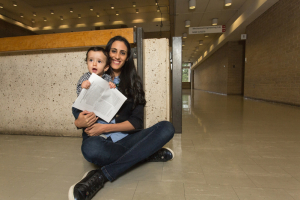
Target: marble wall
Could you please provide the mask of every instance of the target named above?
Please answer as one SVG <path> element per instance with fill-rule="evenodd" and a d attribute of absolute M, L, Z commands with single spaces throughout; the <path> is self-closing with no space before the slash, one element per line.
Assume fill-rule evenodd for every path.
<path fill-rule="evenodd" d="M 144 51 L 144 87 L 147 101 L 145 113 L 145 126 L 148 127 L 160 121 L 165 120 L 170 121 L 170 80 L 170 74 L 171 74 L 169 58 L 169 39 L 143 39 Z"/>
<path fill-rule="evenodd" d="M 0 133 L 11 134 L 51 135 L 77 136 L 81 135 L 81 131 L 76 129 L 73 123 L 74 119 L 71 111 L 71 107 L 76 98 L 76 84 L 79 78 L 87 69 L 84 59 L 86 49 L 68 51 L 64 50 L 48 51 L 39 51 L 23 53 L 0 54 L 0 82 L 2 86 L 0 96 L 1 107 L 0 112 L 1 117 L 0 126 Z"/>
<path fill-rule="evenodd" d="M 86 49 L 73 49 L 68 50 L 34 51 L 19 53 L 0 54 L 0 100 L 1 106 L 0 113 L 1 117 L 0 124 L 0 134 L 21 134 L 38 135 L 61 136 L 81 136 L 81 130 L 77 130 L 73 124 L 74 120 L 73 116 L 71 112 L 71 107 L 76 98 L 76 84 L 80 76 L 87 71 L 85 60 Z M 169 120 L 169 81 L 169 54 L 168 41 L 164 39 L 152 39 L 144 41 L 144 46 L 145 58 L 144 63 L 146 76 L 144 80 L 147 102 L 145 110 L 145 126 L 147 127 L 161 120 Z"/>

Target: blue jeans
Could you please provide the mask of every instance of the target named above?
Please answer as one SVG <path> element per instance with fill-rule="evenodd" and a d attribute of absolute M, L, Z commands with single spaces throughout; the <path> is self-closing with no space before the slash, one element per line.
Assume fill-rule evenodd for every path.
<path fill-rule="evenodd" d="M 151 127 L 129 135 L 115 143 L 112 142 L 110 138 L 106 139 L 98 136 L 90 137 L 84 135 L 81 149 L 84 157 L 88 161 L 102 167 L 101 169 L 110 182 L 114 180 L 131 167 L 140 162 L 144 160 L 156 152 L 160 149 L 169 141 L 173 138 L 175 130 L 171 122 L 165 121 L 160 122 Z"/>

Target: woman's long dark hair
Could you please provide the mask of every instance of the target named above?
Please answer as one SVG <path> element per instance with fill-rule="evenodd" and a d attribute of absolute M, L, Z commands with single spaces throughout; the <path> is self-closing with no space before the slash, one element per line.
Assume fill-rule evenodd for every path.
<path fill-rule="evenodd" d="M 134 104 L 133 107 L 134 109 L 138 104 L 144 105 L 146 104 L 145 95 L 143 88 L 143 85 L 140 78 L 137 73 L 134 63 L 130 45 L 128 41 L 124 37 L 120 36 L 116 36 L 112 38 L 111 38 L 107 44 L 106 48 L 105 50 L 109 53 L 111 49 L 112 44 L 116 41 L 120 41 L 124 43 L 126 45 L 127 49 L 127 60 L 124 64 L 121 69 L 119 89 L 128 99 L 132 99 Z"/>

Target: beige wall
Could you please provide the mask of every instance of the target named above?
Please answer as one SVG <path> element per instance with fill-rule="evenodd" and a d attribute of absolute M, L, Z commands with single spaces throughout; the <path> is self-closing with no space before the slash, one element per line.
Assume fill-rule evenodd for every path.
<path fill-rule="evenodd" d="M 299 10 L 300 4 L 300 0 L 280 0 L 268 10 L 247 27 L 246 31 L 247 35 L 246 48 L 246 55 L 247 61 L 245 64 L 245 79 L 244 96 L 253 98 L 286 103 L 291 104 L 300 105 L 300 58 L 299 60 L 300 50 L 299 46 L 300 42 L 300 14 Z"/>
<path fill-rule="evenodd" d="M 194 88 L 197 89 L 213 92 L 225 94 L 242 94 L 243 76 L 243 54 L 244 44 L 241 42 L 229 42 L 219 49 L 202 63 L 194 71 Z"/>
<path fill-rule="evenodd" d="M 227 52 L 228 48 L 228 44 L 226 44 L 217 51 L 210 57 L 194 70 L 194 89 L 198 89 L 220 93 L 222 93 L 226 94 L 227 92 L 227 76 L 228 72 L 227 67 L 228 59 Z"/>
<path fill-rule="evenodd" d="M 146 98 L 147 102 L 145 112 L 145 127 L 151 126 L 159 121 L 166 120 L 170 121 L 170 73 L 169 50 L 169 39 L 143 39 L 144 51 L 144 86 Z"/>
<path fill-rule="evenodd" d="M 76 129 L 73 124 L 74 118 L 71 112 L 71 107 L 76 98 L 76 84 L 79 78 L 87 69 L 84 59 L 86 50 L 68 51 L 59 50 L 55 51 L 38 51 L 20 54 L 15 53 L 9 54 L 0 54 L 0 74 L 1 94 L 0 102 L 2 106 L 0 112 L 1 117 L 0 126 L 0 133 L 11 134 L 53 135 L 56 136 L 62 135 L 67 136 L 77 136 L 81 135 L 81 131 Z"/>
<path fill-rule="evenodd" d="M 0 114 L 1 118 L 0 123 L 0 133 L 9 134 L 52 135 L 50 136 L 81 136 L 81 130 L 77 130 L 73 124 L 74 118 L 71 112 L 71 107 L 76 98 L 76 84 L 80 76 L 87 71 L 85 60 L 86 49 L 71 50 L 35 51 L 24 53 L 20 53 L 0 54 L 0 101 L 1 105 Z M 161 120 L 169 120 L 170 105 L 169 100 L 170 65 L 169 63 L 168 40 L 164 39 L 150 39 L 144 41 L 144 47 L 145 57 L 144 61 L 145 69 L 145 87 L 147 103 L 145 111 L 145 124 L 147 127 Z"/>

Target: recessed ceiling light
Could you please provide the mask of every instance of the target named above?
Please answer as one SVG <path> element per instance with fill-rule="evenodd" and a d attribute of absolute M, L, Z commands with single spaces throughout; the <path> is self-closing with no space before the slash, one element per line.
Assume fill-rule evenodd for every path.
<path fill-rule="evenodd" d="M 111 9 L 114 9 L 114 5 L 112 3 L 111 5 Z"/>
<path fill-rule="evenodd" d="M 156 3 L 154 4 L 157 5 L 159 4 L 158 0 L 155 0 Z"/>
<path fill-rule="evenodd" d="M 118 16 L 119 15 L 119 11 L 116 11 L 116 15 Z"/>
<path fill-rule="evenodd" d="M 232 0 L 225 0 L 225 6 L 231 6 L 232 2 Z"/>
<path fill-rule="evenodd" d="M 199 45 L 203 45 L 203 40 L 199 40 Z"/>
<path fill-rule="evenodd" d="M 1 2 L 0 4 L 0 8 L 3 8 L 3 4 Z"/>
<path fill-rule="evenodd" d="M 33 12 L 33 16 L 36 16 L 36 12 Z"/>
<path fill-rule="evenodd" d="M 136 3 L 134 1 L 133 3 L 133 7 L 136 7 Z"/>
<path fill-rule="evenodd" d="M 49 13 L 54 14 L 54 11 L 52 10 L 49 11 L 51 12 Z"/>
<path fill-rule="evenodd" d="M 209 37 L 209 35 L 207 34 L 203 35 L 206 37 Z"/>
<path fill-rule="evenodd" d="M 99 13 L 97 11 L 97 17 L 100 17 Z"/>
<path fill-rule="evenodd" d="M 187 38 L 187 33 L 183 33 L 183 37 L 182 35 L 183 38 Z"/>
<path fill-rule="evenodd" d="M 190 20 L 186 20 L 185 23 L 185 27 L 190 27 Z"/>
<path fill-rule="evenodd" d="M 70 9 L 70 13 L 73 13 L 73 9 L 71 7 Z"/>
<path fill-rule="evenodd" d="M 60 16 L 60 20 L 63 20 L 63 16 Z"/>
<path fill-rule="evenodd" d="M 32 19 L 32 23 L 35 23 L 35 21 L 36 20 Z"/>
<path fill-rule="evenodd" d="M 14 0 L 13 2 L 13 6 L 15 6 L 16 8 L 17 4 Z"/>
<path fill-rule="evenodd" d="M 93 11 L 93 6 L 90 6 L 90 11 Z"/>
<path fill-rule="evenodd" d="M 214 18 L 213 20 L 212 18 L 212 25 L 214 25 L 214 26 L 218 24 L 218 18 Z"/>
<path fill-rule="evenodd" d="M 20 13 L 20 17 L 23 18 L 24 17 L 23 13 Z"/>
<path fill-rule="evenodd" d="M 139 9 L 136 9 L 136 13 L 139 13 Z"/>
<path fill-rule="evenodd" d="M 189 9 L 195 9 L 196 7 L 196 0 L 189 0 Z"/>
<path fill-rule="evenodd" d="M 157 8 L 157 12 L 160 12 L 160 7 L 158 6 Z"/>
<path fill-rule="evenodd" d="M 47 21 L 47 18 L 46 17 L 42 18 L 45 20 L 43 21 Z"/>
<path fill-rule="evenodd" d="M 81 18 L 81 14 L 78 14 L 78 18 Z"/>

